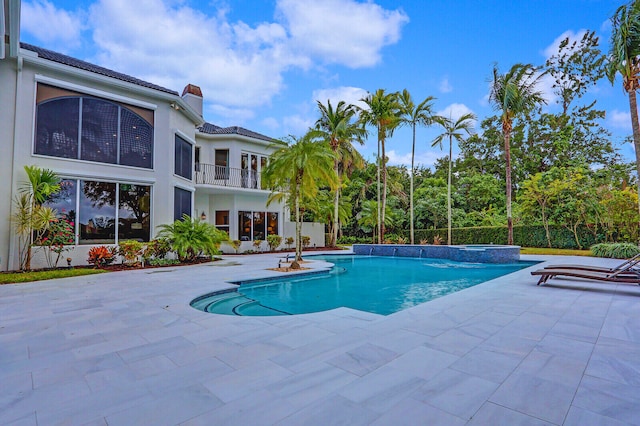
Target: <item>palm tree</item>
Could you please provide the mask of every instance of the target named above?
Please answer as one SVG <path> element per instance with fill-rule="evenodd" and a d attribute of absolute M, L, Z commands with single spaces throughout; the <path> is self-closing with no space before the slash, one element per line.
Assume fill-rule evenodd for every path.
<path fill-rule="evenodd" d="M 288 199 L 289 204 L 293 207 L 296 219 L 296 249 L 295 260 L 291 268 L 299 268 L 298 262 L 302 260 L 301 256 L 302 250 L 302 217 L 301 212 L 304 201 L 316 196 L 320 186 L 326 185 L 335 188 L 337 181 L 333 168 L 334 160 L 334 155 L 324 142 L 319 132 L 310 131 L 299 139 L 290 135 L 287 146 L 274 145 L 275 151 L 271 154 L 269 162 L 263 172 L 266 185 L 272 190 L 267 203 L 277 200 Z"/>
<path fill-rule="evenodd" d="M 399 101 L 402 108 L 402 123 L 411 126 L 412 130 L 412 150 L 411 159 L 410 182 L 410 243 L 414 245 L 414 174 L 415 168 L 414 164 L 415 154 L 416 128 L 418 125 L 423 126 L 429 126 L 433 123 L 435 118 L 432 112 L 434 97 L 429 96 L 416 106 L 408 90 L 404 89 L 399 96 Z"/>
<path fill-rule="evenodd" d="M 506 207 L 508 231 L 508 244 L 513 245 L 513 223 L 511 205 L 511 195 L 512 191 L 510 142 L 513 120 L 518 115 L 530 111 L 539 104 L 546 104 L 541 92 L 536 89 L 537 84 L 544 74 L 537 73 L 537 69 L 530 64 L 514 64 L 506 74 L 500 74 L 496 64 L 493 69 L 493 79 L 491 83 L 490 100 L 501 114 L 502 129 L 504 140 L 506 179 Z"/>
<path fill-rule="evenodd" d="M 363 145 L 366 134 L 366 130 L 356 124 L 353 120 L 357 111 L 353 105 L 348 105 L 343 101 L 339 101 L 335 110 L 328 99 L 326 107 L 319 100 L 317 103 L 321 116 L 316 123 L 316 129 L 323 132 L 335 157 L 334 162 L 334 169 L 338 182 L 333 199 L 333 221 L 330 245 L 335 246 L 337 242 L 340 221 L 339 206 L 342 184 L 342 176 L 345 174 L 349 175 L 353 168 L 362 168 L 364 161 L 351 142 L 355 141 Z"/>
<path fill-rule="evenodd" d="M 640 177 L 640 127 L 638 119 L 638 112 L 636 94 L 640 86 L 640 1 L 635 0 L 627 4 L 619 7 L 611 19 L 612 25 L 612 34 L 610 42 L 611 46 L 609 51 L 606 72 L 612 85 L 618 72 L 622 77 L 623 89 L 627 92 L 629 99 L 633 138 L 638 176 Z M 638 178 L 638 187 L 640 190 L 640 178 Z M 638 207 L 640 212 L 640 197 Z"/>
<path fill-rule="evenodd" d="M 386 93 L 384 89 L 379 89 L 374 93 L 360 100 L 367 105 L 367 109 L 360 109 L 360 122 L 364 125 L 372 125 L 377 129 L 378 149 L 377 187 L 378 215 L 377 223 L 378 229 L 378 243 L 381 244 L 384 239 L 385 227 L 386 196 L 387 186 L 387 176 L 385 146 L 385 141 L 387 137 L 392 136 L 394 130 L 400 123 L 401 106 L 398 100 L 398 92 Z M 380 188 L 381 174 L 382 176 L 382 192 Z"/>
<path fill-rule="evenodd" d="M 463 132 L 471 136 L 473 129 L 473 123 L 476 119 L 475 115 L 471 113 L 467 113 L 458 118 L 455 122 L 450 118 L 437 117 L 439 118 L 435 121 L 443 127 L 444 132 L 436 137 L 432 142 L 432 146 L 438 145 L 442 150 L 442 143 L 443 139 L 448 138 L 449 142 L 449 157 L 448 172 L 447 195 L 448 238 L 447 241 L 448 246 L 452 244 L 452 220 L 451 197 L 452 154 L 452 143 L 453 139 L 459 142 L 464 142 Z"/>
<path fill-rule="evenodd" d="M 19 236 L 20 269 L 28 271 L 31 267 L 31 248 L 34 243 L 34 232 L 42 234 L 46 231 L 50 223 L 56 219 L 56 211 L 42 205 L 52 195 L 60 191 L 60 178 L 52 171 L 48 169 L 42 169 L 37 166 L 23 166 L 28 180 L 23 182 L 19 189 L 20 194 L 15 197 L 14 202 L 16 209 L 11 219 Z"/>

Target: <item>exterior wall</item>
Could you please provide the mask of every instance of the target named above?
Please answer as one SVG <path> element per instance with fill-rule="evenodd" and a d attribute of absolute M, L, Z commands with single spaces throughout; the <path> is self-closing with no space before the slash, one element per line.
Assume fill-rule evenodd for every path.
<path fill-rule="evenodd" d="M 325 227 L 322 223 L 303 222 L 302 225 L 301 235 L 310 237 L 310 247 L 325 247 L 325 235 L 324 231 Z M 285 222 L 284 233 L 285 238 L 290 236 L 295 238 L 296 233 L 295 230 L 295 222 Z"/>
<path fill-rule="evenodd" d="M 13 59 L 0 60 L 0 130 L 0 175 L 1 184 L 0 189 L 0 270 L 7 270 L 9 258 L 9 249 L 13 234 L 12 227 L 10 223 L 11 208 L 14 189 L 11 179 L 13 174 L 14 136 L 16 87 L 17 61 Z"/>
<path fill-rule="evenodd" d="M 154 95 L 153 91 L 112 84 L 104 77 L 94 76 L 61 67 L 55 70 L 26 60 L 21 71 L 16 72 L 16 59 L 0 60 L 0 103 L 2 110 L 0 117 L 0 143 L 2 147 L 0 162 L 0 178 L 6 183 L 0 187 L 0 207 L 0 217 L 7 218 L 0 225 L 0 270 L 17 269 L 19 265 L 17 239 L 9 223 L 11 201 L 17 192 L 19 185 L 27 178 L 22 166 L 33 165 L 52 170 L 62 177 L 84 179 L 92 179 L 141 184 L 151 186 L 151 207 L 150 211 L 151 239 L 156 234 L 157 224 L 173 222 L 173 192 L 176 185 L 188 190 L 195 191 L 194 183 L 174 174 L 174 140 L 176 132 L 195 144 L 195 123 L 183 113 L 172 108 L 166 94 Z M 125 103 L 129 100 L 145 105 L 154 111 L 154 156 L 153 170 L 126 166 L 44 156 L 33 154 L 35 127 L 35 103 L 37 82 L 44 79 L 47 84 L 61 87 L 92 95 Z M 68 255 L 73 258 L 73 264 L 85 264 L 89 246 L 77 246 Z M 32 263 L 32 268 L 43 267 L 37 255 Z"/>

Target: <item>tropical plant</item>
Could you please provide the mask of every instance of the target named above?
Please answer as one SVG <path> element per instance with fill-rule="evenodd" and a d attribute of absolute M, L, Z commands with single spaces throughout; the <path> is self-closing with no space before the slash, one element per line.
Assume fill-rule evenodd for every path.
<path fill-rule="evenodd" d="M 452 142 L 454 139 L 459 142 L 464 141 L 464 133 L 471 135 L 473 131 L 473 123 L 476 119 L 475 115 L 471 113 L 461 115 L 458 119 L 454 121 L 450 118 L 437 117 L 436 123 L 443 127 L 444 131 L 433 140 L 432 146 L 438 145 L 442 150 L 442 142 L 445 138 L 449 140 L 449 145 L 447 191 L 447 205 L 448 233 L 447 244 L 451 246 L 452 242 L 451 230 L 452 226 L 451 188 L 452 166 Z"/>
<path fill-rule="evenodd" d="M 204 254 L 210 256 L 217 254 L 221 243 L 228 240 L 228 235 L 207 222 L 203 222 L 198 219 L 194 219 L 184 213 L 182 219 L 178 220 L 171 224 L 163 224 L 159 226 L 160 230 L 158 234 L 158 238 L 165 238 L 169 241 L 171 248 L 177 255 L 181 262 L 193 262 L 199 256 Z"/>
<path fill-rule="evenodd" d="M 118 254 L 123 257 L 123 262 L 129 265 L 135 265 L 140 263 L 140 259 L 142 255 L 145 250 L 145 246 L 143 243 L 136 240 L 123 240 L 118 243 Z"/>
<path fill-rule="evenodd" d="M 34 245 L 43 250 L 46 262 L 49 268 L 56 268 L 63 254 L 75 248 L 71 245 L 75 243 L 75 232 L 74 223 L 61 218 L 56 218 L 50 221 L 44 232 L 36 232 L 36 238 L 34 241 Z"/>
<path fill-rule="evenodd" d="M 329 99 L 326 107 L 319 100 L 317 103 L 321 116 L 316 122 L 316 128 L 322 132 L 334 154 L 334 170 L 337 180 L 337 185 L 334 191 L 334 207 L 332 219 L 330 247 L 336 245 L 340 224 L 339 203 L 342 186 L 342 176 L 346 174 L 348 176 L 353 168 L 362 168 L 364 163 L 363 158 L 353 145 L 353 141 L 363 145 L 366 134 L 366 130 L 353 121 L 357 111 L 353 105 L 347 105 L 344 101 L 340 101 L 334 109 Z"/>
<path fill-rule="evenodd" d="M 546 103 L 541 92 L 537 90 L 537 85 L 543 74 L 538 72 L 536 68 L 529 64 L 514 64 L 507 73 L 501 75 L 496 64 L 494 67 L 489 100 L 493 103 L 496 110 L 500 111 L 500 118 L 502 126 L 502 133 L 504 140 L 506 193 L 506 208 L 508 232 L 508 244 L 513 245 L 512 189 L 511 172 L 511 157 L 510 144 L 513 121 L 516 116 L 529 112 L 538 105 Z"/>
<path fill-rule="evenodd" d="M 111 264 L 115 260 L 117 253 L 117 247 L 113 246 L 107 247 L 109 246 L 94 246 L 89 250 L 88 255 L 87 262 L 93 265 L 97 268 L 105 266 Z"/>
<path fill-rule="evenodd" d="M 310 236 L 302 236 L 302 245 L 304 248 L 308 248 L 311 242 L 311 240 Z"/>
<path fill-rule="evenodd" d="M 416 126 L 430 126 L 436 119 L 432 110 L 434 97 L 430 96 L 426 98 L 416 106 L 408 90 L 404 89 L 399 95 L 398 99 L 402 109 L 402 114 L 401 123 L 411 127 L 412 131 L 412 145 L 411 158 L 410 181 L 410 239 L 410 244 L 414 244 L 414 185 L 415 163 L 415 153 L 416 131 Z"/>
<path fill-rule="evenodd" d="M 593 245 L 590 249 L 593 255 L 597 257 L 627 259 L 632 257 L 640 253 L 640 248 L 636 244 L 626 243 L 602 243 Z"/>
<path fill-rule="evenodd" d="M 233 240 L 229 242 L 229 243 L 233 249 L 234 249 L 236 254 L 238 253 L 238 250 L 242 243 L 240 240 Z"/>
<path fill-rule="evenodd" d="M 35 239 L 45 233 L 49 226 L 56 218 L 56 212 L 50 208 L 42 206 L 49 196 L 60 190 L 60 179 L 53 171 L 35 166 L 23 166 L 28 179 L 21 183 L 18 195 L 14 198 L 15 212 L 11 218 L 19 238 L 20 270 L 27 270 L 31 269 L 31 249 L 34 244 L 34 233 L 36 234 Z"/>
<path fill-rule="evenodd" d="M 285 244 L 287 247 L 287 249 L 290 249 L 291 245 L 294 244 L 295 240 L 294 237 L 286 237 L 285 240 Z"/>
<path fill-rule="evenodd" d="M 257 251 L 261 251 L 261 246 L 263 242 L 263 240 L 257 239 L 252 242 L 253 246 L 256 250 Z"/>
<path fill-rule="evenodd" d="M 387 180 L 386 153 L 385 144 L 386 138 L 391 136 L 400 123 L 400 117 L 402 108 L 398 100 L 398 92 L 386 93 L 384 89 L 379 89 L 374 93 L 360 100 L 367 105 L 367 109 L 360 109 L 360 122 L 364 125 L 370 125 L 375 127 L 377 131 L 378 148 L 377 157 L 377 209 L 378 243 L 381 244 L 384 239 L 386 220 L 385 221 L 386 204 Z M 382 191 L 380 187 L 382 179 Z"/>
<path fill-rule="evenodd" d="M 302 205 L 306 199 L 310 199 L 316 196 L 321 185 L 325 185 L 334 188 L 338 182 L 333 169 L 334 161 L 334 155 L 325 143 L 321 140 L 318 132 L 310 131 L 300 138 L 290 137 L 286 146 L 275 145 L 275 150 L 271 155 L 267 166 L 263 171 L 264 181 L 272 191 L 268 199 L 268 204 L 276 200 L 287 200 L 292 207 L 296 220 L 296 255 L 291 267 L 295 269 L 300 267 L 298 262 L 302 260 L 302 240 L 301 236 L 302 222 Z"/>
<path fill-rule="evenodd" d="M 274 234 L 272 234 L 267 236 L 267 243 L 269 247 L 270 251 L 274 251 L 279 247 L 282 242 L 282 236 Z"/>
<path fill-rule="evenodd" d="M 621 75 L 623 88 L 629 97 L 630 112 L 638 176 L 640 176 L 640 128 L 638 113 L 636 92 L 640 89 L 640 0 L 633 0 L 627 4 L 620 6 L 611 19 L 612 29 L 606 74 L 613 85 L 617 74 Z M 640 179 L 637 180 L 639 194 L 640 192 Z M 640 212 L 640 197 L 637 205 Z"/>
<path fill-rule="evenodd" d="M 159 260 L 164 259 L 171 249 L 169 241 L 163 238 L 155 238 L 147 243 L 145 248 L 142 254 L 144 261 L 151 264 L 151 260 Z"/>

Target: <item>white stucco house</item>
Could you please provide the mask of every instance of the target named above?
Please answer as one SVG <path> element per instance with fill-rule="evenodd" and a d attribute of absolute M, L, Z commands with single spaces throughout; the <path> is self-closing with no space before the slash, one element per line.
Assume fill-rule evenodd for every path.
<path fill-rule="evenodd" d="M 294 224 L 289 221 L 284 206 L 275 202 L 267 206 L 269 191 L 261 186 L 260 175 L 275 141 L 268 137 L 240 127 L 219 127 L 203 120 L 202 93 L 196 85 L 188 84 L 182 93 L 55 52 L 19 42 L 20 0 L 0 0 L 0 33 L 5 35 L 0 46 L 0 214 L 0 270 L 14 270 L 19 266 L 18 243 L 10 218 L 15 207 L 13 201 L 26 177 L 24 165 L 33 165 L 52 170 L 63 179 L 63 190 L 48 203 L 75 225 L 75 248 L 68 254 L 74 264 L 85 264 L 89 247 L 97 245 L 112 245 L 126 239 L 148 241 L 154 237 L 160 224 L 170 223 L 186 214 L 208 222 L 227 232 L 231 238 L 243 241 L 242 251 L 253 247 L 252 240 L 265 240 L 267 235 L 294 236 Z M 303 234 L 311 237 L 313 245 L 324 246 L 324 225 L 306 223 Z M 33 267 L 43 266 L 35 256 Z M 223 245 L 223 250 L 231 252 L 231 247 Z"/>

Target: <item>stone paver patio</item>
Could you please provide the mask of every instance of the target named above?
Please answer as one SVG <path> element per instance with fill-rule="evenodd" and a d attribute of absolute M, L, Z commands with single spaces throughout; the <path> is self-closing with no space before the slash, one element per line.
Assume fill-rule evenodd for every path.
<path fill-rule="evenodd" d="M 238 317 L 209 314 L 190 308 L 189 301 L 202 294 L 228 287 L 227 280 L 279 274 L 265 269 L 276 267 L 280 255 L 226 256 L 222 261 L 189 267 L 121 272 L 0 287 L 0 425 L 90 424 L 95 425 L 261 425 L 404 424 L 457 425 L 604 425 L 640 424 L 640 286 L 554 279 L 547 286 L 537 287 L 529 268 L 386 317 L 343 308 L 321 313 L 284 317 Z M 554 257 L 550 263 L 617 264 L 612 260 Z M 524 260 L 551 258 L 523 256 Z M 327 266 L 315 261 L 314 267 Z"/>

